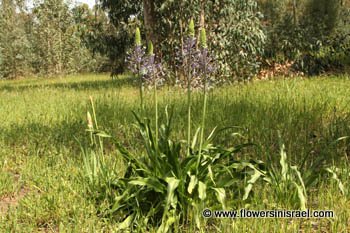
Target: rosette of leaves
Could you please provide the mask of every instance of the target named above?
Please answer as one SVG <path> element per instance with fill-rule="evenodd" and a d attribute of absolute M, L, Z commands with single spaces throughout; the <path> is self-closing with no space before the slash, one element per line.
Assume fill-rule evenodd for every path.
<path fill-rule="evenodd" d="M 172 114 L 166 113 L 166 122 L 160 126 L 158 141 L 150 125 L 150 121 L 143 121 L 135 114 L 145 150 L 141 155 L 132 153 L 116 141 L 116 146 L 122 155 L 127 168 L 123 176 L 113 183 L 115 190 L 115 203 L 108 212 L 119 217 L 122 222 L 117 230 L 130 229 L 144 229 L 156 227 L 159 232 L 168 232 L 185 221 L 193 221 L 199 229 L 201 225 L 201 212 L 205 207 L 214 205 L 218 208 L 226 208 L 228 192 L 233 191 L 235 196 L 245 192 L 248 197 L 255 180 L 265 174 L 261 169 L 262 163 L 258 161 L 241 161 L 234 158 L 235 154 L 251 144 L 241 144 L 227 148 L 213 144 L 213 140 L 219 135 L 220 131 L 215 130 L 205 139 L 200 165 L 196 166 L 199 154 L 194 153 L 184 158 L 181 140 L 176 141 L 171 138 L 171 130 Z M 250 189 L 246 191 L 244 179 L 255 176 L 254 182 L 250 183 Z M 192 141 L 194 145 L 197 143 L 198 131 Z"/>

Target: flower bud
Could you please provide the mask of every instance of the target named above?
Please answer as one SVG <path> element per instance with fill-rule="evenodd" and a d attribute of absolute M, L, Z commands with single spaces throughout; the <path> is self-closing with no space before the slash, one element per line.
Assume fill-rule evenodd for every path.
<path fill-rule="evenodd" d="M 191 19 L 188 27 L 188 35 L 193 38 L 195 37 L 195 28 L 193 19 Z"/>
<path fill-rule="evenodd" d="M 141 38 L 140 29 L 137 27 L 135 31 L 135 46 L 141 46 Z"/>
<path fill-rule="evenodd" d="M 149 41 L 148 46 L 148 55 L 154 55 L 154 49 L 152 41 Z"/>
<path fill-rule="evenodd" d="M 87 112 L 87 117 L 88 129 L 93 129 L 93 123 L 92 118 L 90 112 Z"/>

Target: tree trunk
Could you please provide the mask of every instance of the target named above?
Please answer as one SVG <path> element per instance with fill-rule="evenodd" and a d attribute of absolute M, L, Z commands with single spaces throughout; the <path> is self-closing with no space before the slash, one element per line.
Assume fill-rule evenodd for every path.
<path fill-rule="evenodd" d="M 297 5 L 296 0 L 293 0 L 293 21 L 295 27 L 297 23 Z"/>
<path fill-rule="evenodd" d="M 200 20 L 200 28 L 205 28 L 205 7 L 206 1 L 204 0 L 201 1 L 201 5 Z"/>
<path fill-rule="evenodd" d="M 200 41 L 200 33 L 202 32 L 200 32 L 202 28 L 205 28 L 205 6 L 206 2 L 205 0 L 201 0 L 200 5 L 201 8 L 200 13 L 199 23 L 200 29 L 198 31 L 197 42 L 197 46 L 199 45 Z"/>
<path fill-rule="evenodd" d="M 157 45 L 158 39 L 157 35 L 156 34 L 156 27 L 157 23 L 156 20 L 156 15 L 154 3 L 154 0 L 143 0 L 144 16 L 144 20 L 146 32 L 146 37 L 147 41 L 152 41 L 153 44 Z M 155 50 L 157 47 L 158 46 L 155 46 Z"/>

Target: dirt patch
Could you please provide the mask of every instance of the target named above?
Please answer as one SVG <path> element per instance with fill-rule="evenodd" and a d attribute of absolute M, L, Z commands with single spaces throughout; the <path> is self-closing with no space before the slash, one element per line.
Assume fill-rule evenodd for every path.
<path fill-rule="evenodd" d="M 6 214 L 9 209 L 18 205 L 19 201 L 28 193 L 29 193 L 29 189 L 27 188 L 21 188 L 21 190 L 12 196 L 0 197 L 0 215 Z"/>

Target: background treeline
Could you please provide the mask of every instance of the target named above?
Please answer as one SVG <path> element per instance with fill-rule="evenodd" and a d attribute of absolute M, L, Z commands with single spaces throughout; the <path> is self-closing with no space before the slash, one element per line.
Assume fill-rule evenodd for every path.
<path fill-rule="evenodd" d="M 1 0 L 0 19 L 0 77 L 9 78 L 22 77 L 28 75 L 58 75 L 81 72 L 94 72 L 107 71 L 111 69 L 111 62 L 107 55 L 109 50 L 105 47 L 108 43 L 102 40 L 107 40 L 108 36 L 116 33 L 113 26 L 109 23 L 107 15 L 101 10 L 92 11 L 87 5 L 74 5 L 62 0 L 34 0 L 33 5 L 28 9 L 26 2 L 19 0 Z"/>
<path fill-rule="evenodd" d="M 327 72 L 343 72 L 348 69 L 350 62 L 350 0 L 190 0 L 100 0 L 94 9 L 90 9 L 84 4 L 75 4 L 62 0 L 33 0 L 30 5 L 23 0 L 1 0 L 0 13 L 0 78 L 13 78 L 31 75 L 41 75 L 45 76 L 87 72 L 105 72 L 122 73 L 125 68 L 125 57 L 133 42 L 133 33 L 135 26 L 141 27 L 145 39 L 154 43 L 157 56 L 161 57 L 170 79 L 177 74 L 177 56 L 183 45 L 186 34 L 187 24 L 190 18 L 196 19 L 196 28 L 204 27 L 208 30 L 209 44 L 214 52 L 218 63 L 217 75 L 221 80 L 232 81 L 239 79 L 249 79 L 257 74 L 263 69 L 272 68 L 277 64 L 290 64 L 289 69 L 311 75 Z"/>

